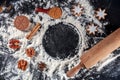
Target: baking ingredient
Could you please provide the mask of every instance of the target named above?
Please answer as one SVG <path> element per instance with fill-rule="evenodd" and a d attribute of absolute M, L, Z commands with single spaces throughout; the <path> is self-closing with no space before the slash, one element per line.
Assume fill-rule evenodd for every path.
<path fill-rule="evenodd" d="M 29 40 L 35 35 L 35 34 L 41 26 L 40 22 L 39 24 L 38 22 L 33 28 L 31 32 L 25 37 Z"/>
<path fill-rule="evenodd" d="M 42 6 L 45 9 L 51 8 L 55 6 L 56 5 L 58 6 L 57 2 L 55 2 L 55 0 L 30 0 L 17 0 L 13 5 L 15 10 L 14 15 L 13 17 L 10 17 L 9 14 L 3 13 L 0 14 L 0 40 L 1 44 L 0 49 L 0 54 L 4 55 L 5 59 L 6 60 L 2 62 L 5 63 L 4 68 L 5 69 L 1 70 L 1 74 L 6 80 L 9 77 L 10 80 L 19 80 L 17 79 L 24 80 L 39 80 L 37 79 L 44 80 L 68 80 L 68 77 L 66 77 L 65 71 L 70 69 L 80 62 L 79 59 L 79 58 L 82 54 L 83 50 L 86 48 L 88 48 L 88 45 L 92 46 L 93 44 L 98 42 L 101 39 L 103 39 L 103 36 L 93 37 L 90 43 L 86 43 L 89 42 L 86 40 L 90 39 L 89 36 L 86 36 L 86 32 L 85 27 L 86 29 L 86 23 L 90 23 L 90 22 L 94 23 L 98 25 L 98 33 L 101 32 L 101 34 L 105 32 L 101 30 L 104 28 L 104 27 L 102 23 L 97 19 L 95 17 L 93 13 L 94 12 L 93 8 L 90 4 L 88 0 L 62 0 L 63 2 L 64 3 L 59 3 L 61 8 L 62 5 L 62 17 L 59 19 L 54 19 L 50 17 L 45 14 L 41 13 L 36 14 L 34 11 L 34 7 Z M 42 45 L 42 42 L 43 36 L 48 28 L 53 25 L 60 23 L 60 22 L 69 23 L 73 25 L 78 29 L 79 33 L 81 36 L 81 38 L 79 42 L 82 42 L 78 52 L 75 56 L 71 58 L 67 58 L 63 60 L 57 59 L 59 60 L 54 59 L 50 56 L 47 53 L 44 49 Z M 15 17 L 19 15 L 24 15 L 28 18 L 32 20 L 33 20 L 34 23 L 39 22 L 42 24 L 41 30 L 37 32 L 37 33 L 30 41 L 26 39 L 26 35 L 30 33 L 28 32 L 24 32 L 17 29 L 14 26 L 13 22 Z M 70 7 L 68 6 L 72 6 L 69 4 L 73 2 L 82 4 L 82 6 L 84 9 L 84 15 L 82 16 L 76 17 L 72 15 L 71 16 Z M 21 47 L 19 51 L 13 51 L 10 49 L 6 48 L 6 44 L 8 44 L 9 40 L 13 38 L 18 39 L 22 42 L 22 43 Z M 25 60 L 31 65 L 24 71 L 20 70 L 22 69 L 17 68 L 17 64 L 16 62 L 21 59 Z M 36 56 L 32 58 L 28 57 L 25 53 L 25 49 L 33 46 L 37 54 Z M 91 74 L 90 73 L 90 71 L 83 70 L 83 76 L 82 73 L 76 75 L 73 79 L 77 77 L 82 76 L 81 78 L 84 80 L 87 80 L 91 75 L 94 80 L 95 77 Z M 40 72 L 37 67 L 38 67 L 38 64 L 40 61 L 45 62 L 47 65 L 47 70 Z M 98 73 L 93 70 L 91 72 L 96 73 Z M 10 57 L 8 56 L 12 56 L 12 58 Z M 101 62 L 100 66 L 102 64 Z M 103 70 L 106 71 L 106 70 L 107 69 Z M 100 76 L 98 75 L 97 75 L 98 77 Z M 87 77 L 87 79 L 84 78 Z M 119 74 L 115 75 L 116 76 Z"/>
<path fill-rule="evenodd" d="M 48 9 L 36 8 L 36 10 L 34 11 L 38 12 L 42 12 L 46 13 L 51 17 L 55 19 L 57 19 L 61 18 L 62 14 L 62 12 L 61 8 L 57 7 L 55 7 Z"/>
<path fill-rule="evenodd" d="M 18 61 L 18 68 L 24 71 L 25 71 L 28 65 L 27 61 L 26 61 L 22 59 Z"/>
<path fill-rule="evenodd" d="M 2 6 L 0 6 L 0 13 L 3 11 Z"/>
<path fill-rule="evenodd" d="M 25 16 L 18 16 L 15 18 L 14 25 L 15 27 L 20 30 L 24 30 L 28 29 L 30 23 L 27 17 Z"/>
<path fill-rule="evenodd" d="M 38 65 L 38 68 L 41 70 L 39 71 L 43 71 L 46 67 L 46 64 L 42 62 L 41 61 Z"/>
<path fill-rule="evenodd" d="M 35 55 L 35 51 L 34 48 L 31 47 L 26 49 L 26 53 L 28 57 L 33 57 Z"/>
<path fill-rule="evenodd" d="M 11 39 L 9 42 L 9 47 L 15 50 L 19 49 L 20 47 L 20 41 L 16 39 Z"/>

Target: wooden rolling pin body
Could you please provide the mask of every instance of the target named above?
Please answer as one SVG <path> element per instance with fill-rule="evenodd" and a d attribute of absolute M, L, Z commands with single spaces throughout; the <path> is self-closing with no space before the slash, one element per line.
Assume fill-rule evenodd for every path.
<path fill-rule="evenodd" d="M 81 57 L 81 61 L 87 69 L 91 68 L 93 66 L 99 61 L 105 58 L 106 57 L 112 52 L 116 49 L 120 47 L 120 28 L 114 32 L 107 37 L 105 38 L 96 45 L 94 46 L 89 50 Z"/>
<path fill-rule="evenodd" d="M 86 68 L 88 69 L 95 65 L 97 62 L 105 58 L 112 52 L 116 49 L 120 47 L 120 28 L 118 29 L 107 37 L 105 38 L 97 44 L 94 46 L 84 54 L 82 55 L 80 59 L 81 59 L 81 60 L 80 64 L 78 64 L 80 67 L 79 68 L 79 69 L 78 68 L 78 66 L 77 66 L 73 68 L 69 71 L 67 72 L 67 76 L 70 77 L 74 76 L 77 71 L 78 73 L 77 69 L 78 70 L 81 69 L 81 67 L 85 67 Z M 79 65 L 82 63 L 84 66 L 81 66 Z"/>

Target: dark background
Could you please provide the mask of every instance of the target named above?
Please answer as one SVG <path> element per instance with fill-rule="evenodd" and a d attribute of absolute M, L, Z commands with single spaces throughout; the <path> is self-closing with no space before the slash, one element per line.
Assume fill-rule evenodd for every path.
<path fill-rule="evenodd" d="M 108 23 L 110 24 L 106 26 L 106 33 L 108 34 L 112 33 L 110 32 L 113 31 L 120 27 L 120 0 L 91 0 L 92 4 L 96 7 L 95 8 L 103 7 L 101 8 L 106 8 L 108 14 L 107 19 L 110 23 Z"/>
<path fill-rule="evenodd" d="M 89 0 L 91 3 L 95 8 L 95 9 L 100 8 L 105 8 L 108 14 L 107 17 L 107 19 L 106 20 L 110 23 L 106 26 L 105 27 L 105 31 L 107 35 L 114 31 L 115 30 L 120 27 L 120 0 Z M 82 76 L 79 78 L 73 79 L 76 80 L 81 80 L 81 78 L 85 78 L 85 80 L 120 80 L 120 71 L 118 71 L 120 67 L 120 58 L 117 58 L 116 60 L 111 63 L 113 64 L 110 64 L 103 69 L 100 73 L 92 73 L 95 71 L 91 72 L 90 71 L 91 75 L 86 77 L 85 76 L 85 75 L 80 73 Z M 18 1 L 16 0 L 7 0 L 6 6 L 9 6 L 12 2 L 13 1 Z M 120 50 L 116 51 L 115 50 L 114 54 L 119 54 Z M 0 6 L 4 1 L 6 0 L 0 0 Z M 1 77 L 0 80 L 4 80 L 2 77 L 4 76 L 0 76 Z M 94 79 L 90 79 L 91 76 L 95 78 Z M 61 1 L 67 1 L 65 0 L 59 0 L 59 1 L 63 2 Z M 98 79 L 97 76 L 100 75 L 100 76 Z M 41 77 L 40 80 L 43 80 Z M 2 59 L 1 56 L 0 58 Z M 114 72 L 114 77 L 113 75 Z M 108 73 L 107 71 L 108 69 Z"/>
<path fill-rule="evenodd" d="M 120 19 L 119 21 L 120 17 L 120 0 L 88 0 L 90 1 L 92 5 L 95 5 L 93 6 L 97 9 L 98 8 L 106 8 L 108 14 L 107 19 L 110 23 L 110 24 L 106 26 L 106 30 L 107 34 L 108 34 L 112 33 L 110 32 L 116 30 L 118 27 L 119 29 L 120 23 Z M 6 0 L 6 6 L 9 6 L 11 2 L 12 3 L 14 1 L 19 1 L 17 0 Z M 2 5 L 5 0 L 0 0 L 0 5 Z M 62 2 L 63 1 L 67 1 L 65 0 L 58 0 L 56 1 Z"/>

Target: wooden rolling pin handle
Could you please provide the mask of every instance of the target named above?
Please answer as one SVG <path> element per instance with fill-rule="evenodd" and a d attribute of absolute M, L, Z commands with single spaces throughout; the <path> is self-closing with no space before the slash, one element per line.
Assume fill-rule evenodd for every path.
<path fill-rule="evenodd" d="M 84 67 L 83 63 L 79 63 L 79 64 L 68 71 L 67 70 L 67 74 L 66 72 L 67 77 L 72 77 L 76 74 L 78 73 L 81 68 L 85 68 Z"/>
<path fill-rule="evenodd" d="M 48 13 L 50 9 L 45 9 L 41 8 L 37 8 L 36 7 L 35 12 L 41 12 Z"/>

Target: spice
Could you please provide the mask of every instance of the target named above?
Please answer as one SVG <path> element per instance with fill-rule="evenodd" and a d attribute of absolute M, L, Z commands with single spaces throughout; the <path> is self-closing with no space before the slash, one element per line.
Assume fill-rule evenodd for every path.
<path fill-rule="evenodd" d="M 49 9 L 37 8 L 34 10 L 37 12 L 43 12 L 47 14 L 51 17 L 55 19 L 57 19 L 61 18 L 62 14 L 62 9 L 58 7 L 54 7 Z"/>
<path fill-rule="evenodd" d="M 0 14 L 3 10 L 2 6 L 1 5 L 0 8 Z"/>
<path fill-rule="evenodd" d="M 27 30 L 29 28 L 29 24 L 30 22 L 26 16 L 17 16 L 14 22 L 14 25 L 17 29 L 22 30 Z"/>
<path fill-rule="evenodd" d="M 35 51 L 34 48 L 30 47 L 31 48 L 26 49 L 26 53 L 28 57 L 33 57 L 35 55 Z"/>
<path fill-rule="evenodd" d="M 39 71 L 43 71 L 46 67 L 46 64 L 42 62 L 41 61 L 38 65 L 38 68 L 41 70 Z"/>
<path fill-rule="evenodd" d="M 41 26 L 41 24 L 39 23 L 37 23 L 30 33 L 25 37 L 29 40 L 35 35 L 35 34 Z"/>
<path fill-rule="evenodd" d="M 20 41 L 16 39 L 11 39 L 9 42 L 9 47 L 15 50 L 20 48 L 21 46 L 20 45 Z"/>
<path fill-rule="evenodd" d="M 50 9 L 48 13 L 49 16 L 55 19 L 57 19 L 61 18 L 62 14 L 62 12 L 61 8 L 57 7 L 54 7 Z"/>
<path fill-rule="evenodd" d="M 24 71 L 26 70 L 28 63 L 27 61 L 22 59 L 23 60 L 19 60 L 18 63 L 18 68 Z"/>

